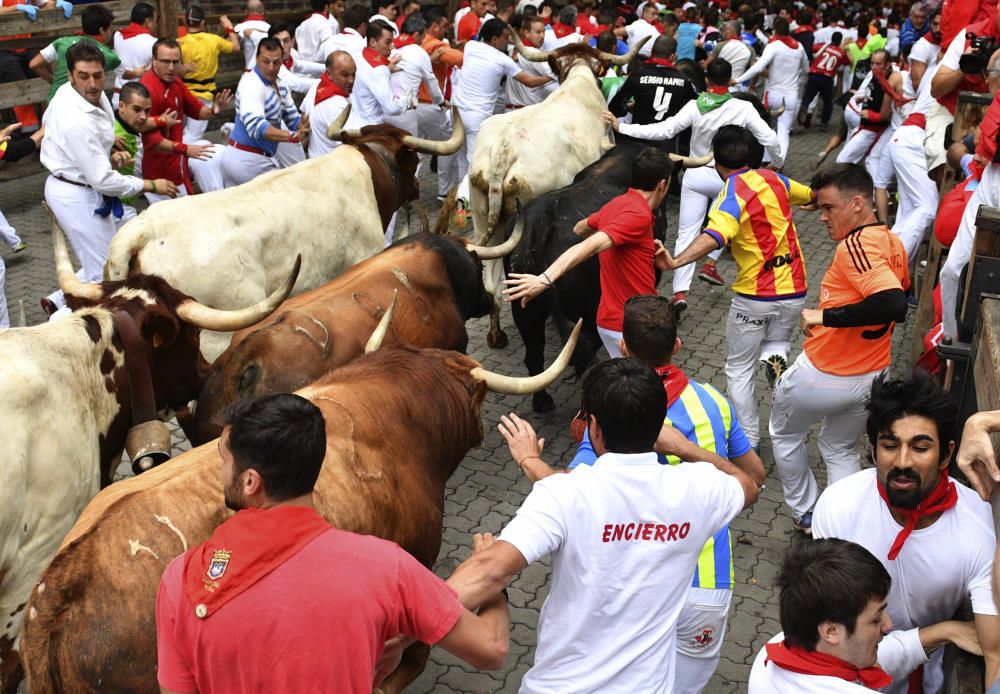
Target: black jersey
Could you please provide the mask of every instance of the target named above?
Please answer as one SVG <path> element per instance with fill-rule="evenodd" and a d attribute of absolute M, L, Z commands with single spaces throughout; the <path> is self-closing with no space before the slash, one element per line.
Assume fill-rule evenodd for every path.
<path fill-rule="evenodd" d="M 696 98 L 698 94 L 693 84 L 688 77 L 671 65 L 645 61 L 634 74 L 630 75 L 610 103 L 609 108 L 611 112 L 620 117 L 631 111 L 632 123 L 639 124 L 657 123 L 675 115 L 691 100 Z"/>

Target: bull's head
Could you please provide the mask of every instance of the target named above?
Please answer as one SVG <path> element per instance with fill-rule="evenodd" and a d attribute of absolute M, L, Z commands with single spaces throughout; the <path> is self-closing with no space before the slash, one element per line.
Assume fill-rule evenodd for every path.
<path fill-rule="evenodd" d="M 161 277 L 141 274 L 123 280 L 91 283 L 79 281 L 73 270 L 62 231 L 53 215 L 52 225 L 56 272 L 68 304 L 73 309 L 104 308 L 114 315 L 112 335 L 103 337 L 99 320 L 87 321 L 88 333 L 96 344 L 110 337 L 110 347 L 102 358 L 101 365 L 109 392 L 115 393 L 120 405 L 119 426 L 133 426 L 153 418 L 160 411 L 181 409 L 200 393 L 208 367 L 199 350 L 199 330 L 234 331 L 256 323 L 271 313 L 289 294 L 297 277 L 300 258 L 281 287 L 260 303 L 240 310 L 218 310 L 207 307 L 172 287 Z M 160 436 L 161 432 L 141 436 L 147 442 Z M 141 453 L 147 445 L 140 443 L 129 446 Z"/>
<path fill-rule="evenodd" d="M 547 51 L 525 46 L 518 36 L 516 31 L 511 31 L 510 35 L 519 54 L 529 60 L 536 62 L 547 62 L 560 83 L 564 81 L 573 67 L 580 64 L 586 65 L 598 80 L 605 75 L 609 65 L 624 66 L 633 60 L 649 37 L 645 37 L 634 45 L 625 55 L 619 56 L 596 49 L 584 43 L 578 43 L 565 45 L 552 51 Z"/>
<path fill-rule="evenodd" d="M 453 108 L 453 131 L 451 137 L 443 141 L 435 141 L 417 137 L 397 127 L 386 124 L 365 126 L 359 130 L 344 130 L 351 108 L 349 103 L 342 112 L 327 128 L 327 138 L 355 147 L 361 152 L 372 171 L 372 178 L 383 226 L 387 226 L 390 218 L 403 204 L 419 197 L 419 186 L 416 176 L 419 152 L 444 156 L 456 153 L 464 143 L 465 131 L 457 110 Z"/>

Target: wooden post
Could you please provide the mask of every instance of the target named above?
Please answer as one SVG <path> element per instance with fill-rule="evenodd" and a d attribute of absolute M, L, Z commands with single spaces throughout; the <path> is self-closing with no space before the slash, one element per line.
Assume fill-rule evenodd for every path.
<path fill-rule="evenodd" d="M 178 34 L 178 26 L 182 13 L 180 3 L 176 0 L 159 0 L 158 9 L 158 36 L 161 38 L 176 38 Z"/>
<path fill-rule="evenodd" d="M 975 237 L 972 252 L 969 263 L 960 315 L 964 324 L 966 320 L 966 313 L 970 304 L 975 305 L 974 289 L 972 285 L 977 258 L 1000 258 L 1000 209 L 981 205 L 977 212 Z M 991 274 L 988 278 L 995 287 L 1000 287 L 1000 277 L 994 278 Z"/>

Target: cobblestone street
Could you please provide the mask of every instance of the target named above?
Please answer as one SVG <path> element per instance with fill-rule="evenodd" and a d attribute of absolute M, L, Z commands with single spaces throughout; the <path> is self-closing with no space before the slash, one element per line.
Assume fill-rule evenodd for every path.
<path fill-rule="evenodd" d="M 527 419 L 546 440 L 545 459 L 552 464 L 565 465 L 573 455 L 568 426 L 579 405 L 579 382 L 569 373 L 550 390 L 557 407 L 544 415 L 532 413 L 530 398 L 488 394 L 482 410 L 486 435 L 481 446 L 471 451 L 449 482 L 445 510 L 443 542 L 435 571 L 445 578 L 470 554 L 472 532 L 500 532 L 531 488 L 511 459 L 496 426 L 501 414 L 516 412 Z M 800 541 L 784 503 L 766 432 L 771 395 L 761 372 L 757 382 L 763 433 L 762 456 L 768 471 L 767 485 L 757 504 L 732 523 L 736 572 L 734 599 L 720 664 L 706 691 L 710 694 L 745 692 L 751 661 L 764 642 L 779 630 L 776 595 L 772 584 L 781 555 L 790 542 Z M 512 628 L 510 651 L 504 671 L 479 673 L 436 648 L 424 672 L 408 692 L 515 692 L 533 659 L 539 610 L 548 592 L 549 570 L 547 563 L 529 567 L 510 586 Z M 28 252 L 6 257 L 7 271 L 6 291 L 12 323 L 17 325 L 22 310 L 29 326 L 44 319 L 37 300 L 55 288 L 54 264 L 48 219 L 40 206 L 44 176 L 40 174 L 1 184 L 0 207 L 28 245 Z M 679 332 L 684 345 L 676 361 L 691 378 L 712 384 L 724 392 L 725 325 L 732 292 L 695 281 Z M 469 322 L 469 353 L 491 370 L 523 375 L 522 344 L 507 307 L 502 323 L 511 340 L 509 347 L 495 351 L 486 345 L 487 318 Z M 834 247 L 817 213 L 794 211 L 811 285 L 807 306 L 815 307 L 822 276 L 830 261 Z M 786 174 L 807 184 L 828 134 L 814 130 L 794 133 Z M 900 373 L 909 365 L 910 330 L 898 328 L 895 337 L 895 372 Z M 427 173 L 422 178 L 422 202 L 433 222 L 437 212 L 435 175 Z M 672 196 L 668 221 L 668 248 L 672 248 L 676 230 L 677 196 Z M 547 364 L 551 362 L 561 346 L 555 330 L 550 325 Z M 736 276 L 731 256 L 724 254 L 718 268 L 729 281 Z M 810 457 L 822 481 L 826 479 L 814 441 L 810 439 Z M 660 293 L 670 294 L 670 276 L 664 275 Z M 174 454 L 188 446 L 179 433 Z M 792 357 L 801 349 L 801 335 L 796 335 Z M 407 422 L 396 422 L 403 430 Z"/>

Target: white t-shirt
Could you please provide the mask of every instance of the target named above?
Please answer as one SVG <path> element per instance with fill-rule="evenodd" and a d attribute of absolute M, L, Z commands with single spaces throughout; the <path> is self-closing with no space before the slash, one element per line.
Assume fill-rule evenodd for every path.
<path fill-rule="evenodd" d="M 399 69 L 391 74 L 390 78 L 393 94 L 400 100 L 412 105 L 416 105 L 416 94 L 422 81 L 426 84 L 431 96 L 432 104 L 443 104 L 444 98 L 433 70 L 430 57 L 421 45 L 413 43 L 396 49 L 392 52 L 401 56 L 401 60 L 396 64 Z"/>
<path fill-rule="evenodd" d="M 506 102 L 516 106 L 527 106 L 540 103 L 559 87 L 558 81 L 547 62 L 538 62 L 528 60 L 515 53 L 513 59 L 522 70 L 522 71 L 531 76 L 542 75 L 549 77 L 552 81 L 539 87 L 529 87 L 513 79 L 507 79 L 506 84 Z"/>
<path fill-rule="evenodd" d="M 582 466 L 569 475 L 553 475 L 538 482 L 499 538 L 515 546 L 530 564 L 552 555 L 552 586 L 540 614 L 534 666 L 523 678 L 519 692 L 617 692 L 670 693 L 674 684 L 675 629 L 703 544 L 740 512 L 746 499 L 739 481 L 706 463 L 686 463 L 678 466 L 660 465 L 655 454 L 622 455 L 606 453 L 590 467 Z"/>
<path fill-rule="evenodd" d="M 325 61 L 326 55 L 322 54 L 321 45 L 324 40 L 333 36 L 334 32 L 327 17 L 320 13 L 314 12 L 296 28 L 294 37 L 296 45 L 300 54 L 304 60 L 320 63 Z"/>
<path fill-rule="evenodd" d="M 115 87 L 118 91 L 127 82 L 138 81 L 138 78 L 126 79 L 122 76 L 125 70 L 133 70 L 145 66 L 151 66 L 152 60 L 152 46 L 157 41 L 156 37 L 150 34 L 139 34 L 127 39 L 123 38 L 121 32 L 114 32 L 113 47 L 122 62 L 115 72 Z"/>
<path fill-rule="evenodd" d="M 463 64 L 458 71 L 459 78 L 454 85 L 453 100 L 458 107 L 466 130 L 474 132 L 478 131 L 483 121 L 492 115 L 500 92 L 501 82 L 504 77 L 511 78 L 521 72 L 520 68 L 509 56 L 487 44 L 477 41 L 470 41 L 465 44 Z"/>
<path fill-rule="evenodd" d="M 638 53 L 642 56 L 647 57 L 651 54 L 652 45 L 660 33 L 655 26 L 640 18 L 626 27 L 627 33 L 627 44 L 630 50 L 638 41 L 647 36 L 651 37 L 642 47 Z"/>
<path fill-rule="evenodd" d="M 945 51 L 943 56 L 940 61 L 943 66 L 955 71 L 960 71 L 960 59 L 965 50 L 966 44 L 965 36 L 969 31 L 971 24 L 958 32 L 952 40 Z"/>
<path fill-rule="evenodd" d="M 365 38 L 352 28 L 346 28 L 341 32 L 325 38 L 321 45 L 320 52 L 323 56 L 323 62 L 332 53 L 338 50 L 344 51 L 348 53 L 354 58 L 356 63 L 361 59 L 361 53 L 367 44 Z"/>
<path fill-rule="evenodd" d="M 801 43 L 794 50 L 783 42 L 772 39 L 765 47 L 759 60 L 741 76 L 741 81 L 748 81 L 759 75 L 767 68 L 768 76 L 766 86 L 767 91 L 782 93 L 793 93 L 798 91 L 798 83 L 800 78 L 808 73 L 809 67 L 808 57 Z"/>
<path fill-rule="evenodd" d="M 304 98 L 301 105 L 301 113 L 309 115 L 311 129 L 308 146 L 308 154 L 311 159 L 331 151 L 341 144 L 339 141 L 327 139 L 326 132 L 328 127 L 343 111 L 349 103 L 348 99 L 340 95 L 336 95 L 324 100 L 318 107 L 314 104 L 319 83 L 318 81 L 311 88 Z"/>
<path fill-rule="evenodd" d="M 991 591 L 991 574 L 996 541 L 990 505 L 982 501 L 974 491 L 956 481 L 959 502 L 930 526 L 912 531 L 895 560 L 888 560 L 888 552 L 901 529 L 877 491 L 875 468 L 869 468 L 847 477 L 828 487 L 821 495 L 813 512 L 813 538 L 834 537 L 854 542 L 866 548 L 884 564 L 892 579 L 887 611 L 895 629 L 908 629 L 930 625 L 952 618 L 965 597 L 969 597 L 975 614 L 997 615 Z M 936 691 L 941 684 L 940 655 L 939 650 L 932 659 L 932 666 L 924 669 L 925 691 Z M 906 692 L 904 683 L 885 690 L 892 692 Z"/>
<path fill-rule="evenodd" d="M 732 70 L 731 75 L 733 80 L 738 82 L 742 81 L 741 77 L 751 64 L 754 54 L 753 50 L 741 40 L 737 38 L 718 42 L 715 53 L 716 57 L 723 59 L 730 63 Z"/>
<path fill-rule="evenodd" d="M 940 46 L 930 41 L 925 37 L 921 37 L 918 41 L 914 43 L 910 53 L 909 59 L 911 62 L 915 60 L 926 64 L 928 70 L 932 69 L 937 63 L 940 52 Z"/>
<path fill-rule="evenodd" d="M 257 47 L 260 41 L 265 38 L 270 27 L 269 23 L 263 20 L 253 19 L 247 19 L 234 26 L 234 30 L 238 34 L 244 54 L 245 66 L 245 70 L 252 70 L 256 63 L 256 53 Z M 244 34 L 250 32 L 249 38 Z"/>
<path fill-rule="evenodd" d="M 799 674 L 782 668 L 767 661 L 766 649 L 762 648 L 754 660 L 748 682 L 748 694 L 837 694 L 843 692 L 857 694 L 873 691 L 859 684 L 835 677 Z M 928 660 L 920 643 L 918 629 L 902 631 L 894 631 L 884 637 L 878 647 L 878 665 L 896 681 L 901 680 L 905 683 L 909 673 Z M 784 640 L 784 633 L 779 633 L 767 643 L 775 643 Z"/>

